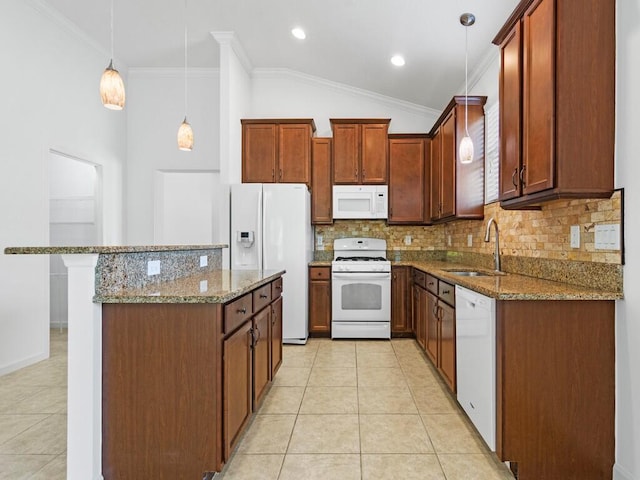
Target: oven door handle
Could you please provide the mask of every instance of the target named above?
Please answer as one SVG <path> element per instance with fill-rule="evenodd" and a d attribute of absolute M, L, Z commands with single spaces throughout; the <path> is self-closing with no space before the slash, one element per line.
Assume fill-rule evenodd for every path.
<path fill-rule="evenodd" d="M 360 272 L 356 273 L 332 273 L 332 279 L 347 279 L 351 280 L 364 279 L 368 280 L 383 279 L 387 279 L 391 277 L 390 272 Z"/>

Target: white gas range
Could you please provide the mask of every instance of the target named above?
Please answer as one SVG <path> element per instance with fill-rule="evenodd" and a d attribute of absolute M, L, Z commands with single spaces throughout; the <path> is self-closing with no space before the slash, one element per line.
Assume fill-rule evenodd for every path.
<path fill-rule="evenodd" d="M 391 310 L 391 263 L 386 258 L 386 240 L 371 238 L 345 238 L 334 240 L 334 259 L 332 263 L 332 338 L 376 338 L 389 339 L 391 334 L 390 324 Z"/>

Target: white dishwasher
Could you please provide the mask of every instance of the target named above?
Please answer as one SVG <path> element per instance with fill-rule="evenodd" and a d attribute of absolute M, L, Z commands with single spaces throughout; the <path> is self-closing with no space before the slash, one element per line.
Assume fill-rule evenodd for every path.
<path fill-rule="evenodd" d="M 496 300 L 456 285 L 456 346 L 457 376 L 457 399 L 491 450 L 495 452 L 496 426 L 496 312 L 495 301 Z"/>

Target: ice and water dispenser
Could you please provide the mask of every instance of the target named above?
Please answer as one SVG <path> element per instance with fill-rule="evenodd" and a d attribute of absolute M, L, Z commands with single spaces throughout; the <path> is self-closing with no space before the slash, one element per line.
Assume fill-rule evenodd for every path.
<path fill-rule="evenodd" d="M 237 257 L 235 258 L 236 266 L 249 266 L 253 265 L 257 269 L 258 259 L 258 255 L 257 248 L 255 248 L 255 236 L 254 231 L 236 231 L 236 245 Z"/>

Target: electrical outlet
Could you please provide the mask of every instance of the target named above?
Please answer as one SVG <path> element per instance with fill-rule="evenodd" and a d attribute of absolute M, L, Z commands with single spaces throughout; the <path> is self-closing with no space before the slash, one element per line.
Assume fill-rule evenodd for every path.
<path fill-rule="evenodd" d="M 152 261 L 148 261 L 148 266 L 147 270 L 148 276 L 156 275 L 160 274 L 160 268 L 161 264 L 160 260 L 156 260 Z"/>
<path fill-rule="evenodd" d="M 322 247 L 324 245 L 323 240 L 323 235 L 317 235 L 316 238 L 316 244 L 318 247 Z"/>
<path fill-rule="evenodd" d="M 208 264 L 208 258 L 206 255 L 202 255 L 201 257 L 200 255 L 200 267 L 206 267 Z"/>
<path fill-rule="evenodd" d="M 580 226 L 578 225 L 572 225 L 571 227 L 570 240 L 570 244 L 571 248 L 580 248 Z"/>
<path fill-rule="evenodd" d="M 404 244 L 407 245 L 411 245 L 412 241 L 412 239 L 411 235 L 406 235 L 404 238 Z"/>
<path fill-rule="evenodd" d="M 201 282 L 200 280 L 199 289 L 202 294 L 208 290 L 208 281 L 206 280 L 202 280 Z"/>
<path fill-rule="evenodd" d="M 467 239 L 467 245 L 468 247 L 472 247 L 473 245 L 473 236 L 472 234 L 468 234 Z"/>
<path fill-rule="evenodd" d="M 451 235 L 448 235 L 447 238 L 447 244 L 450 248 L 452 244 L 452 242 Z"/>

